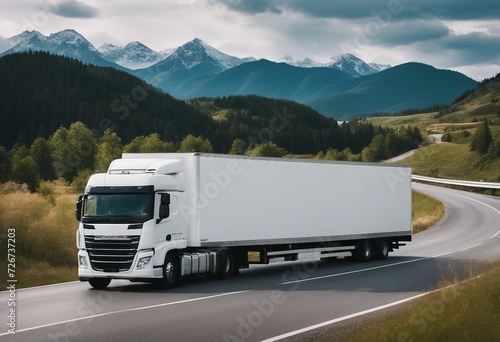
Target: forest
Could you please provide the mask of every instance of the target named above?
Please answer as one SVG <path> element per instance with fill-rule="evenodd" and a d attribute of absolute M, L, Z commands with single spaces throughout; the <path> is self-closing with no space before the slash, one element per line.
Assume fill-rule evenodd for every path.
<path fill-rule="evenodd" d="M 11 181 L 27 184 L 31 191 L 36 191 L 42 182 L 61 179 L 78 187 L 94 171 L 106 171 L 111 160 L 119 158 L 122 152 L 207 152 L 279 157 L 298 157 L 360 161 L 379 161 L 417 147 L 423 140 L 417 127 L 386 128 L 373 126 L 370 122 L 360 119 L 340 124 L 332 118 L 327 118 L 309 107 L 291 101 L 252 95 L 215 98 L 199 98 L 183 101 L 166 94 L 135 77 L 121 71 L 81 63 L 72 59 L 43 52 L 28 52 L 0 57 L 0 163 L 0 183 Z"/>

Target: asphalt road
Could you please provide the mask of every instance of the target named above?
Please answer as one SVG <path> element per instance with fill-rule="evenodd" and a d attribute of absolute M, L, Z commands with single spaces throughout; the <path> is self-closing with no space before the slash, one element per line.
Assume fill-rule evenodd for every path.
<path fill-rule="evenodd" d="M 223 281 L 196 278 L 185 280 L 181 286 L 172 290 L 160 290 L 148 284 L 113 280 L 108 290 L 94 290 L 86 283 L 77 282 L 25 289 L 16 291 L 16 335 L 8 334 L 8 324 L 0 325 L 0 341 L 247 341 L 274 341 L 326 327 L 331 327 L 367 313 L 379 310 L 422 294 L 438 287 L 439 281 L 451 275 L 461 275 L 464 265 L 500 258 L 500 199 L 421 184 L 414 184 L 415 189 L 434 196 L 445 203 L 447 212 L 443 220 L 430 230 L 415 235 L 412 242 L 391 254 L 387 260 L 358 263 L 340 260 L 329 262 L 292 262 L 253 267 Z M 9 291 L 0 293 L 1 316 L 7 323 Z"/>

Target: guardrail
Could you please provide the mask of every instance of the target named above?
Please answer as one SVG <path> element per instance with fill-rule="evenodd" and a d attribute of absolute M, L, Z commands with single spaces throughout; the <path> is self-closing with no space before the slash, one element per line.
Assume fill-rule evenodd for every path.
<path fill-rule="evenodd" d="M 412 175 L 412 179 L 422 181 L 434 183 L 453 185 L 463 186 L 468 187 L 484 188 L 493 189 L 500 189 L 500 183 L 488 182 L 467 181 L 447 179 L 429 177 L 416 175 Z"/>

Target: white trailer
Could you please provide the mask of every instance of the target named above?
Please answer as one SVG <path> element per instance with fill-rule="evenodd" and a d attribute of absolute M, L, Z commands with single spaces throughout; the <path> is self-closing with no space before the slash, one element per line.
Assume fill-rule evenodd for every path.
<path fill-rule="evenodd" d="M 111 163 L 107 172 L 90 176 L 84 195 L 80 195 L 76 207 L 76 217 L 80 221 L 77 237 L 79 268 L 79 278 L 97 288 L 105 288 L 112 279 L 157 282 L 167 288 L 177 285 L 182 276 L 194 274 L 210 274 L 218 278 L 237 273 L 251 264 L 312 258 L 351 257 L 364 261 L 387 258 L 389 252 L 411 240 L 411 170 L 409 166 L 369 163 L 336 162 L 296 159 L 261 158 L 197 153 L 149 153 L 143 154 L 126 154 Z"/>

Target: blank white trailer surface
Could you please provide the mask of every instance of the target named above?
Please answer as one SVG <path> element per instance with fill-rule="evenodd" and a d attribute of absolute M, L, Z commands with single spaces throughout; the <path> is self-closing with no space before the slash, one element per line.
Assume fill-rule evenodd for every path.
<path fill-rule="evenodd" d="M 188 246 L 226 246 L 343 240 L 355 238 L 411 235 L 411 169 L 407 166 L 372 163 L 355 163 L 269 158 L 256 158 L 203 154 L 176 154 L 132 155 L 125 154 L 123 158 L 154 157 L 160 159 L 180 159 L 185 175 L 187 205 L 180 209 L 190 217 Z"/>

